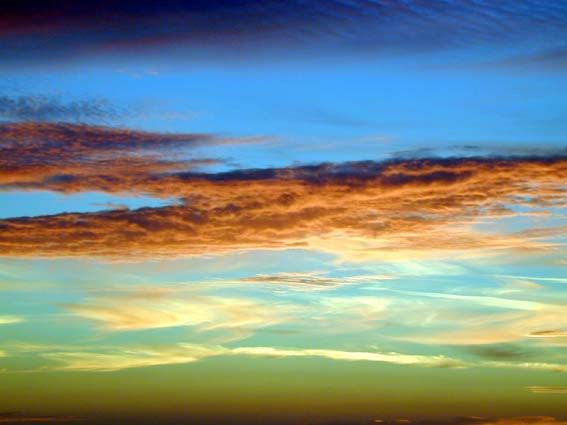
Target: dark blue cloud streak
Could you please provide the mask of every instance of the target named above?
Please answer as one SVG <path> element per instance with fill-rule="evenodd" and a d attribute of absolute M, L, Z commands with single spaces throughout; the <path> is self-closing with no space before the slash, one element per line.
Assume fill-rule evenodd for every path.
<path fill-rule="evenodd" d="M 44 62 L 115 52 L 132 54 L 144 50 L 167 47 L 183 53 L 179 58 L 198 57 L 212 58 L 220 50 L 227 54 L 223 59 L 269 58 L 316 52 L 316 56 L 327 54 L 395 52 L 468 46 L 488 46 L 524 40 L 543 44 L 542 48 L 553 48 L 553 42 L 567 35 L 567 1 L 533 0 L 519 1 L 445 0 L 433 1 L 417 0 L 323 0 L 255 1 L 251 0 L 179 1 L 162 2 L 155 0 L 142 2 L 129 0 L 115 1 L 110 0 L 77 2 L 68 0 L 32 1 L 9 0 L 0 4 L 0 51 L 5 63 Z"/>

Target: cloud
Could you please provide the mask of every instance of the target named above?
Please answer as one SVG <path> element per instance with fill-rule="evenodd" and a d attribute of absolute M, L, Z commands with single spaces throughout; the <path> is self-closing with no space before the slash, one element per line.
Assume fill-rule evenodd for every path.
<path fill-rule="evenodd" d="M 131 347 L 123 349 L 118 348 L 108 349 L 102 352 L 78 351 L 64 351 L 40 354 L 44 358 L 59 364 L 53 370 L 67 371 L 109 372 L 132 368 L 189 363 L 198 361 L 205 358 L 221 355 L 227 351 L 221 347 L 207 347 L 185 344 L 169 347 L 153 347 L 141 348 Z"/>
<path fill-rule="evenodd" d="M 129 291 L 124 293 L 98 297 L 92 300 L 78 304 L 67 304 L 63 306 L 66 310 L 79 317 L 97 322 L 105 329 L 111 331 L 131 331 L 183 326 L 189 326 L 201 331 L 223 330 L 229 332 L 228 339 L 233 340 L 248 338 L 255 330 L 284 322 L 294 312 L 292 307 L 273 302 L 269 303 L 244 298 L 208 296 L 195 294 L 168 293 L 157 290 L 147 290 L 145 291 Z"/>
<path fill-rule="evenodd" d="M 546 371 L 563 373 L 567 372 L 567 364 L 563 364 L 540 362 L 513 362 L 495 361 L 490 362 L 486 362 L 484 366 L 495 368 L 506 368 L 525 369 Z"/>
<path fill-rule="evenodd" d="M 530 392 L 538 394 L 567 394 L 567 387 L 565 386 L 530 386 L 525 388 Z"/>
<path fill-rule="evenodd" d="M 321 357 L 334 360 L 379 362 L 403 365 L 416 365 L 433 367 L 454 368 L 462 368 L 467 366 L 464 362 L 441 355 L 434 356 L 416 355 L 412 355 L 396 353 L 385 353 L 357 352 L 323 349 L 279 349 L 271 347 L 244 347 L 231 350 L 232 354 L 265 357 L 274 357 L 278 358 L 289 357 Z"/>
<path fill-rule="evenodd" d="M 339 286 L 344 281 L 338 278 L 323 276 L 319 273 L 313 272 L 309 273 L 287 272 L 286 273 L 272 274 L 261 274 L 254 276 L 241 278 L 239 281 L 245 283 L 249 283 L 273 285 L 283 285 L 291 287 L 300 287 L 304 286 L 311 287 L 317 287 L 326 288 Z"/>
<path fill-rule="evenodd" d="M 248 143 L 258 139 L 244 138 L 223 138 L 205 134 L 187 134 L 159 133 L 84 124 L 34 122 L 0 123 L 0 190 L 15 190 L 38 189 L 72 192 L 84 190 L 93 190 L 113 192 L 131 191 L 136 182 L 153 180 L 155 174 L 191 169 L 221 162 L 217 159 L 197 158 L 191 156 L 189 151 L 197 147 L 209 145 Z"/>
<path fill-rule="evenodd" d="M 510 0 L 503 0 L 497 3 L 481 3 L 464 0 L 452 0 L 433 5 L 427 2 L 398 0 L 386 2 L 323 0 L 308 1 L 292 0 L 283 3 L 278 0 L 229 2 L 225 0 L 165 3 L 151 0 L 141 5 L 133 0 L 105 1 L 101 4 L 63 0 L 39 4 L 32 0 L 2 4 L 2 40 L 0 54 L 8 59 L 5 64 L 42 63 L 114 53 L 119 59 L 142 52 L 158 53 L 166 51 L 179 60 L 187 59 L 230 60 L 282 58 L 291 55 L 308 58 L 315 52 L 320 55 L 368 54 L 431 50 L 454 47 L 503 44 L 518 39 L 558 40 L 565 35 L 566 11 L 544 0 L 531 0 L 520 3 Z"/>
<path fill-rule="evenodd" d="M 426 344 L 459 345 L 475 345 L 509 343 L 526 339 L 534 332 L 559 324 L 567 324 L 567 320 L 563 313 L 564 307 L 558 305 L 545 308 L 537 311 L 500 312 L 494 313 L 476 314 L 476 318 L 463 315 L 459 318 L 454 316 L 450 311 L 444 314 L 441 309 L 436 319 L 436 324 L 441 330 L 433 329 L 426 333 L 422 332 L 418 333 L 411 332 L 399 338 L 414 342 Z M 443 330 L 442 324 L 446 324 Z"/>
<path fill-rule="evenodd" d="M 240 283 L 249 283 L 273 286 L 285 286 L 290 289 L 300 289 L 304 288 L 315 289 L 330 289 L 347 284 L 359 284 L 393 279 L 392 275 L 361 275 L 338 277 L 330 277 L 321 272 L 311 272 L 307 273 L 297 272 L 286 272 L 275 274 L 260 274 L 253 276 L 241 278 L 237 281 Z"/>
<path fill-rule="evenodd" d="M 194 283 L 189 286 L 176 284 L 166 287 L 147 287 L 142 290 L 120 289 L 98 291 L 96 296 L 77 303 L 60 305 L 64 310 L 77 317 L 94 322 L 104 331 L 140 331 L 154 329 L 177 327 L 190 327 L 199 332 L 220 331 L 223 342 L 246 339 L 258 331 L 290 323 L 307 325 L 314 333 L 343 333 L 353 330 L 357 332 L 376 329 L 384 318 L 391 301 L 386 298 L 366 296 L 353 296 L 346 298 L 338 296 L 323 296 L 297 304 L 274 300 L 268 301 L 257 298 L 224 295 L 220 296 L 206 295 L 201 292 L 204 288 L 222 288 L 226 285 L 249 285 L 249 282 L 235 281 L 206 281 L 201 284 Z M 289 289 L 294 288 L 294 283 L 285 282 Z M 299 282 L 300 289 L 305 285 Z"/>
<path fill-rule="evenodd" d="M 114 120 L 123 116 L 126 114 L 126 110 L 113 105 L 105 99 L 87 99 L 66 101 L 57 96 L 39 95 L 25 95 L 13 96 L 4 95 L 0 97 L 0 117 L 10 120 L 23 121 L 57 121 L 88 122 L 92 121 L 103 122 Z"/>
<path fill-rule="evenodd" d="M 24 318 L 20 316 L 8 315 L 0 315 L 0 325 L 10 324 L 23 322 L 25 320 Z"/>
<path fill-rule="evenodd" d="M 415 291 L 398 291 L 394 290 L 394 292 L 421 297 L 443 299 L 454 301 L 460 301 L 468 303 L 474 303 L 482 306 L 525 311 L 540 311 L 554 306 L 538 302 L 513 299 L 501 297 L 480 296 L 470 295 L 464 295 L 441 293 L 423 291 L 419 292 Z"/>
<path fill-rule="evenodd" d="M 526 349 L 521 349 L 509 344 L 521 341 L 533 343 L 533 335 L 554 327 L 567 326 L 567 319 L 563 313 L 565 306 L 560 303 L 545 303 L 511 298 L 457 294 L 458 289 L 454 289 L 451 293 L 435 293 L 424 291 L 408 291 L 380 287 L 372 289 L 388 296 L 389 303 L 387 310 L 380 320 L 388 326 L 383 328 L 382 334 L 396 340 L 410 341 L 414 343 L 453 346 L 464 346 L 466 350 L 479 356 L 496 360 L 517 359 L 529 357 L 532 352 Z M 540 341 L 546 343 L 555 342 L 553 338 L 546 338 L 552 341 Z"/>
<path fill-rule="evenodd" d="M 319 300 L 316 310 L 310 321 L 314 324 L 320 321 L 324 330 L 331 323 L 337 322 L 331 328 L 335 332 L 343 332 L 348 329 L 358 332 L 365 330 L 374 330 L 380 327 L 385 320 L 389 319 L 388 310 L 392 303 L 391 299 L 381 297 L 359 296 L 342 297 L 338 296 L 332 297 L 324 297 Z"/>
<path fill-rule="evenodd" d="M 302 248 L 329 252 L 349 261 L 416 259 L 433 257 L 482 256 L 509 253 L 536 255 L 561 252 L 561 244 L 553 240 L 567 234 L 566 226 L 509 233 L 481 231 L 476 226 L 486 221 L 496 223 L 500 213 L 509 218 L 515 208 L 558 208 L 566 205 L 564 181 L 567 177 L 567 159 L 560 157 L 544 158 L 463 158 L 376 162 L 372 161 L 270 169 L 241 170 L 212 174 L 189 172 L 154 173 L 155 168 L 164 165 L 152 163 L 150 174 L 145 164 L 137 173 L 133 164 L 125 165 L 120 176 L 53 177 L 43 182 L 43 189 L 68 191 L 85 190 L 129 191 L 171 198 L 178 197 L 183 203 L 160 208 L 145 208 L 133 211 L 110 211 L 0 220 L 0 255 L 20 257 L 53 257 L 86 256 L 135 259 L 217 254 L 233 250 Z M 71 127 L 65 140 L 74 140 L 77 150 L 61 155 L 55 143 L 56 162 L 74 161 L 79 152 L 91 153 L 100 149 L 105 153 L 113 153 L 123 148 L 178 145 L 187 139 L 183 135 L 162 136 L 85 128 L 103 139 L 81 137 L 82 127 Z M 45 167 L 50 150 L 41 143 L 31 143 L 30 151 L 42 150 L 40 167 Z M 203 143 L 199 136 L 189 136 L 188 145 Z M 60 136 L 60 127 L 48 127 L 48 131 Z M 5 127 L 4 132 L 17 131 L 21 127 Z M 9 154 L 7 162 L 22 161 Z M 18 144 L 10 148 L 20 152 Z"/>
<path fill-rule="evenodd" d="M 480 357 L 495 360 L 511 360 L 524 359 L 534 357 L 534 353 L 523 348 L 506 344 L 502 344 L 498 345 L 478 346 L 469 347 L 467 350 Z"/>
<path fill-rule="evenodd" d="M 417 355 L 391 352 L 385 353 L 371 352 L 346 351 L 327 349 L 315 349 L 305 348 L 289 349 L 269 347 L 244 347 L 230 348 L 218 345 L 211 346 L 180 343 L 175 345 L 165 346 L 131 346 L 99 347 L 95 350 L 75 348 L 72 352 L 64 347 L 37 346 L 34 348 L 41 358 L 48 360 L 54 364 L 44 366 L 41 370 L 104 372 L 116 371 L 131 368 L 190 363 L 216 356 L 239 356 L 267 358 L 319 357 L 339 361 L 363 361 L 429 367 L 454 368 L 462 368 L 467 366 L 464 362 L 441 355 Z"/>
<path fill-rule="evenodd" d="M 353 351 L 322 348 L 287 348 L 267 346 L 259 346 L 229 347 L 221 345 L 210 345 L 183 343 L 171 345 L 122 345 L 108 346 L 100 345 L 96 347 L 16 344 L 6 345 L 7 355 L 16 355 L 20 353 L 32 354 L 49 362 L 30 371 L 62 371 L 109 372 L 132 368 L 191 363 L 219 356 L 239 356 L 261 358 L 291 358 L 316 357 L 339 361 L 357 362 L 361 361 L 394 364 L 404 366 L 414 366 L 459 369 L 477 367 L 485 368 L 526 369 L 553 372 L 567 372 L 567 364 L 532 362 L 492 361 L 472 362 L 442 355 L 409 354 L 389 351 Z"/>
<path fill-rule="evenodd" d="M 527 336 L 535 338 L 567 338 L 567 331 L 561 330 L 553 329 L 551 330 L 541 330 L 532 332 L 527 335 Z"/>
<path fill-rule="evenodd" d="M 495 275 L 496 277 L 500 277 L 514 279 L 520 279 L 525 280 L 525 279 L 544 282 L 550 282 L 567 283 L 567 278 L 559 277 L 549 277 L 527 276 L 505 275 Z"/>

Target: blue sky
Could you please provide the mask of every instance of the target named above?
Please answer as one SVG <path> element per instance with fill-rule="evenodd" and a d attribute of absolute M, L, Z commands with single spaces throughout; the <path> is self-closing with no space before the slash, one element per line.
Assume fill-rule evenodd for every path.
<path fill-rule="evenodd" d="M 37 2 L 25 0 L 4 5 L 0 45 L 0 264 L 0 422 L 160 423 L 401 424 L 491 425 L 564 425 L 567 363 L 567 257 L 567 112 L 567 4 L 563 1 L 298 1 L 172 1 Z"/>

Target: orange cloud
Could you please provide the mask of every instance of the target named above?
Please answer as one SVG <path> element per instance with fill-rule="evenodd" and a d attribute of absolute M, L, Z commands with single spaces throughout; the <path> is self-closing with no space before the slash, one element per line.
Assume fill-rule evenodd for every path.
<path fill-rule="evenodd" d="M 206 134 L 190 134 L 154 133 L 127 129 L 81 124 L 37 122 L 0 123 L 0 189 L 10 190 L 42 189 L 69 192 L 84 190 L 96 190 L 112 192 L 128 190 L 138 181 L 145 181 L 155 174 L 194 169 L 199 166 L 215 163 L 220 160 L 187 157 L 187 149 L 205 145 L 236 143 L 246 143 L 259 140 L 254 138 L 242 139 L 221 138 Z"/>
<path fill-rule="evenodd" d="M 480 231 L 474 226 L 514 214 L 513 208 L 566 207 L 567 158 L 482 159 L 481 158 L 378 162 L 363 162 L 262 170 L 244 170 L 215 174 L 185 172 L 145 176 L 141 179 L 108 184 L 108 190 L 126 190 L 182 199 L 184 204 L 160 208 L 8 219 L 0 221 L 0 251 L 3 256 L 35 257 L 94 256 L 112 258 L 138 258 L 212 254 L 234 250 L 305 248 L 331 252 L 350 260 L 416 258 L 427 256 L 482 255 L 510 252 L 543 253 L 560 250 L 560 246 L 552 240 L 567 233 L 566 227 L 510 233 Z M 59 191 L 69 183 L 63 180 L 53 184 Z M 90 190 L 103 188 L 95 185 Z"/>

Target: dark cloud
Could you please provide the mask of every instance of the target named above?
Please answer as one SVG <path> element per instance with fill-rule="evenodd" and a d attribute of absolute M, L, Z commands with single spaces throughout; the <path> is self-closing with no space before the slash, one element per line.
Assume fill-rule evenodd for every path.
<path fill-rule="evenodd" d="M 69 121 L 78 123 L 83 122 L 103 122 L 112 121 L 125 115 L 127 111 L 123 108 L 116 107 L 104 99 L 87 99 L 66 101 L 57 96 L 39 95 L 29 95 L 11 96 L 5 95 L 0 97 L 0 118 L 4 118 L 9 120 L 36 121 Z"/>
<path fill-rule="evenodd" d="M 247 283 L 254 283 L 272 285 L 313 286 L 334 287 L 339 285 L 344 282 L 341 279 L 321 276 L 315 274 L 303 273 L 280 273 L 282 274 L 264 275 L 258 275 L 250 277 L 241 278 L 240 281 Z"/>
<path fill-rule="evenodd" d="M 389 275 L 366 275 L 338 277 L 331 277 L 319 272 L 301 273 L 303 272 L 284 272 L 275 274 L 260 274 L 253 276 L 241 278 L 238 282 L 272 286 L 285 286 L 293 288 L 300 288 L 302 287 L 315 289 L 334 288 L 346 284 L 357 284 L 391 279 Z"/>
<path fill-rule="evenodd" d="M 567 330 L 554 329 L 552 330 L 542 330 L 534 332 L 532 332 L 527 336 L 538 338 L 563 338 L 567 339 Z"/>
<path fill-rule="evenodd" d="M 193 169 L 197 167 L 217 163 L 222 160 L 191 157 L 189 150 L 201 146 L 234 143 L 246 143 L 261 139 L 223 138 L 205 134 L 187 134 L 155 133 L 119 128 L 81 124 L 36 122 L 0 123 L 0 186 L 3 190 L 26 189 L 53 189 L 63 191 L 76 191 L 78 186 L 85 190 L 102 190 L 111 192 L 132 190 L 133 182 L 150 180 L 154 174 Z"/>
<path fill-rule="evenodd" d="M 80 177 L 43 180 L 41 188 L 55 190 L 90 190 L 127 191 L 181 199 L 181 204 L 164 207 L 0 220 L 0 253 L 5 256 L 91 256 L 140 258 L 150 256 L 201 255 L 243 249 L 285 249 L 298 247 L 327 251 L 356 260 L 372 257 L 386 259 L 410 253 L 416 258 L 438 252 L 489 253 L 508 252 L 542 253 L 553 251 L 555 245 L 545 240 L 566 233 L 565 228 L 507 233 L 485 233 L 473 230 L 470 225 L 481 220 L 516 215 L 512 207 L 537 208 L 566 205 L 567 157 L 534 158 L 458 158 L 376 162 L 372 161 L 270 169 L 240 170 L 214 174 L 188 172 L 148 174 L 143 170 L 132 179 L 105 179 L 106 187 L 97 179 Z M 144 136 L 137 143 L 144 146 L 155 139 Z"/>
<path fill-rule="evenodd" d="M 472 346 L 468 348 L 468 351 L 480 357 L 492 360 L 499 361 L 516 360 L 533 358 L 535 354 L 525 349 L 508 344 L 500 344 L 498 345 L 488 345 Z"/>
<path fill-rule="evenodd" d="M 390 156 L 394 158 L 415 159 L 458 157 L 498 156 L 507 157 L 539 157 L 543 158 L 555 156 L 567 156 L 567 148 L 549 145 L 533 142 L 527 142 L 504 145 L 497 145 L 493 142 L 490 143 L 486 142 L 482 144 L 449 144 L 441 148 L 437 147 L 419 147 L 391 152 Z"/>
<path fill-rule="evenodd" d="M 180 57 L 200 57 L 214 58 L 219 49 L 224 50 L 223 60 L 274 56 L 274 50 L 308 56 L 315 51 L 319 55 L 349 52 L 411 51 L 467 45 L 485 45 L 533 37 L 558 39 L 566 34 L 567 12 L 560 1 L 539 0 L 486 2 L 471 0 L 445 0 L 434 2 L 421 0 L 367 1 L 316 0 L 312 1 L 292 0 L 284 2 L 277 0 L 200 0 L 196 1 L 178 0 L 166 2 L 155 0 L 140 2 L 131 0 L 74 1 L 70 0 L 8 0 L 2 2 L 0 8 L 0 31 L 1 43 L 0 54 L 7 59 L 4 63 L 50 61 L 109 52 L 131 53 L 141 49 L 172 47 L 187 54 Z"/>

